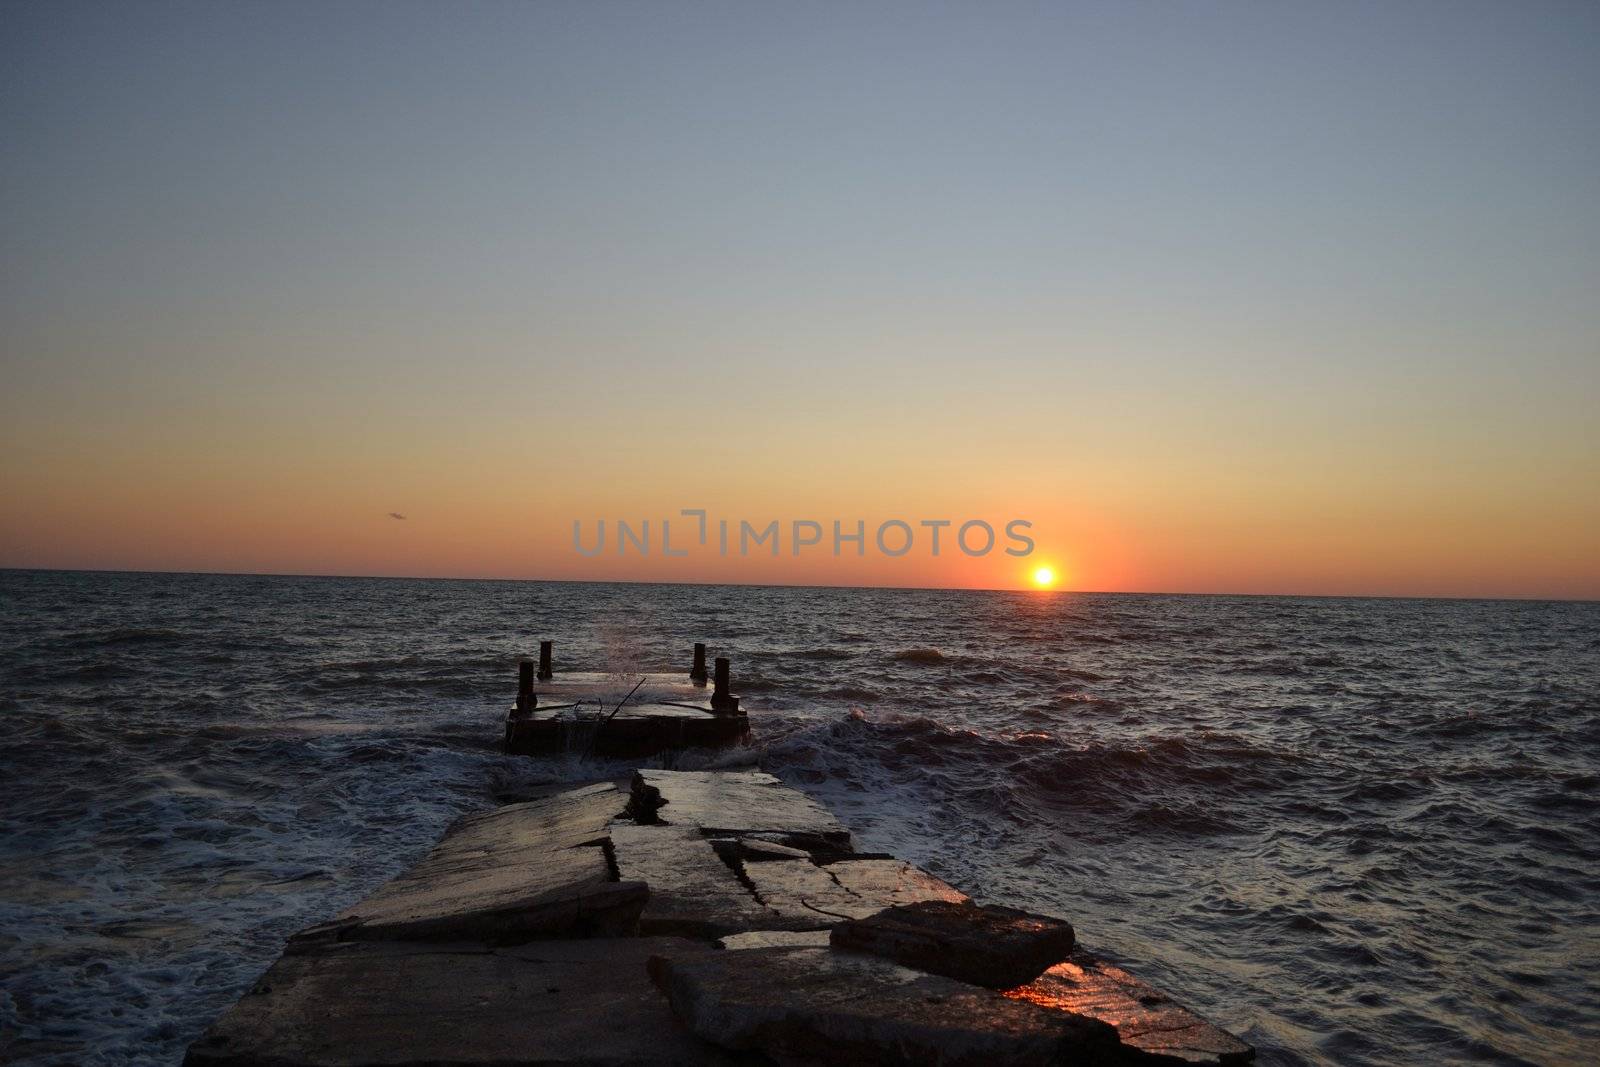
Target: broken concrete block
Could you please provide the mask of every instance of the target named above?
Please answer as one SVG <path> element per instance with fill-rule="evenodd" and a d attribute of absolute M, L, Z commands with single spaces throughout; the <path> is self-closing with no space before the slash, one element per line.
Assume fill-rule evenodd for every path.
<path fill-rule="evenodd" d="M 924 971 L 995 989 L 1008 989 L 1031 981 L 1069 956 L 1075 945 L 1073 927 L 1066 921 L 1004 907 L 931 900 L 893 907 L 863 918 L 842 923 L 832 929 L 831 942 L 833 948 L 873 954 Z"/>
<path fill-rule="evenodd" d="M 851 919 L 862 919 L 892 906 L 930 900 L 965 902 L 969 898 L 946 883 L 904 861 L 889 859 L 845 860 L 823 866 L 800 861 L 747 864 L 744 871 L 760 900 L 782 920 L 775 925 L 792 929 L 818 929 Z"/>
<path fill-rule="evenodd" d="M 1101 1022 L 1044 1008 L 947 978 L 919 973 L 878 958 L 815 948 L 760 948 L 690 956 L 664 953 L 650 960 L 651 975 L 667 994 L 675 1013 L 697 1036 L 735 1051 L 761 1051 L 782 1061 L 823 1061 L 873 1064 L 963 1064 L 1002 1065 L 1111 1062 L 1119 1050 L 1115 1029 Z"/>
<path fill-rule="evenodd" d="M 674 825 L 698 827 L 707 836 L 781 835 L 791 845 L 813 841 L 819 844 L 849 845 L 849 832 L 830 813 L 802 793 L 786 787 L 774 776 L 761 772 L 640 770 L 634 774 L 629 811 L 635 820 L 646 823 L 659 820 Z"/>
<path fill-rule="evenodd" d="M 628 796 L 610 782 L 601 782 L 464 817 L 451 827 L 441 845 L 447 840 L 457 852 L 475 848 L 486 851 L 531 845 L 551 850 L 599 842 L 607 836 L 610 822 L 622 813 L 627 804 Z"/>
<path fill-rule="evenodd" d="M 1148 1057 L 1193 1064 L 1235 1065 L 1253 1061 L 1255 1050 L 1237 1038 L 1200 1018 L 1172 999 L 1123 970 L 1080 950 L 1030 983 L 1007 991 L 1004 995 L 1045 1007 L 1097 1019 L 1115 1026 L 1124 1044 Z"/>
<path fill-rule="evenodd" d="M 645 882 L 649 887 L 649 898 L 640 917 L 639 932 L 644 935 L 665 934 L 711 937 L 759 927 L 774 918 L 694 827 L 618 824 L 610 831 L 618 872 L 624 880 Z"/>
<path fill-rule="evenodd" d="M 537 937 L 630 932 L 648 895 L 644 882 L 615 880 L 603 848 L 608 820 L 620 809 L 621 793 L 611 786 L 601 784 L 507 807 L 461 820 L 424 859 L 333 920 L 296 936 L 301 940 L 468 940 L 500 943 Z"/>
<path fill-rule="evenodd" d="M 734 1062 L 724 1051 L 686 1032 L 646 973 L 647 958 L 665 952 L 687 959 L 718 950 L 681 940 L 625 938 L 535 943 L 492 950 L 483 946 L 404 943 L 327 944 L 281 958 L 234 1007 L 191 1046 L 184 1062 L 191 1067 L 353 1067 L 357 1065 L 487 1067 L 518 1063 L 563 1064 L 690 1064 Z"/>
<path fill-rule="evenodd" d="M 313 928 L 300 937 L 314 937 L 330 929 L 337 940 L 455 940 L 466 938 L 498 943 L 540 937 L 627 933 L 634 925 L 649 893 L 644 882 L 614 882 L 602 848 L 595 846 L 536 853 L 507 862 L 495 856 L 475 862 L 439 857 L 392 880 L 326 926 Z"/>

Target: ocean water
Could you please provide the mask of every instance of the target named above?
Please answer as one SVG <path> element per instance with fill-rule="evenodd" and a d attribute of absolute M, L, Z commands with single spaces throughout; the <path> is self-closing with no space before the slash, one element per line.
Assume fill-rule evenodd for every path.
<path fill-rule="evenodd" d="M 754 761 L 834 808 L 867 848 L 897 852 L 983 899 L 1068 916 L 1083 939 L 1260 1047 L 1261 1063 L 1594 1062 L 1600 1044 L 1600 604 L 819 589 L 27 572 L 0 572 L 0 1059 L 70 1064 L 168 1063 L 276 957 L 286 936 L 350 904 L 416 859 L 456 817 L 555 782 L 619 773 L 621 766 L 505 757 L 495 751 L 519 656 L 554 638 L 558 669 L 686 668 L 693 640 L 728 655 L 757 739 L 751 750 L 681 764 Z"/>

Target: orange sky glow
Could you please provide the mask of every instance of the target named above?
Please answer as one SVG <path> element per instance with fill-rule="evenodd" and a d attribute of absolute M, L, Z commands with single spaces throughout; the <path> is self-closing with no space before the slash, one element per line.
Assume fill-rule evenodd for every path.
<path fill-rule="evenodd" d="M 559 5 L 518 5 L 371 20 L 334 5 L 295 11 L 114 4 L 59 17 L 44 4 L 16 13 L 7 39 L 6 196 L 0 198 L 0 567 L 1021 588 L 1043 562 L 1065 590 L 1596 598 L 1600 585 L 1600 213 L 1594 210 L 1596 68 L 1581 30 L 1487 9 L 1445 47 L 1430 16 L 1402 7 L 1353 19 L 1307 8 L 1161 11 L 1111 4 L 1091 18 L 1067 6 L 996 18 L 982 6 L 905 18 L 885 7 L 786 17 L 758 9 L 638 8 L 625 17 Z M 572 522 L 661 520 L 689 507 L 737 521 L 1031 520 L 1034 556 L 884 555 L 578 555 Z"/>

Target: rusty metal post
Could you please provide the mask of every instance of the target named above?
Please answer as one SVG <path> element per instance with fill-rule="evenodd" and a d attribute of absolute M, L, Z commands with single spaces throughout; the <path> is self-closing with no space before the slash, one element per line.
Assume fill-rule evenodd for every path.
<path fill-rule="evenodd" d="M 690 674 L 691 681 L 699 685 L 704 685 L 708 678 L 706 667 L 706 646 L 702 643 L 695 643 L 693 650 L 693 664 Z"/>
<path fill-rule="evenodd" d="M 540 651 L 538 679 L 544 681 L 553 679 L 552 655 L 553 641 L 545 640 L 540 642 Z"/>
<path fill-rule="evenodd" d="M 720 657 L 715 658 L 714 689 L 710 702 L 712 710 L 719 714 L 733 714 L 739 711 L 739 699 L 731 694 L 730 685 L 730 672 L 729 659 Z"/>

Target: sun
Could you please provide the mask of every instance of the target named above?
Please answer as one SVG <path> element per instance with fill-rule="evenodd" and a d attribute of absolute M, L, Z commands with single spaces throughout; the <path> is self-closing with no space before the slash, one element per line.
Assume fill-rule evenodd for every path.
<path fill-rule="evenodd" d="M 1040 566 L 1033 571 L 1032 578 L 1035 585 L 1040 588 L 1050 588 L 1055 584 L 1056 578 L 1055 570 L 1049 566 Z"/>

